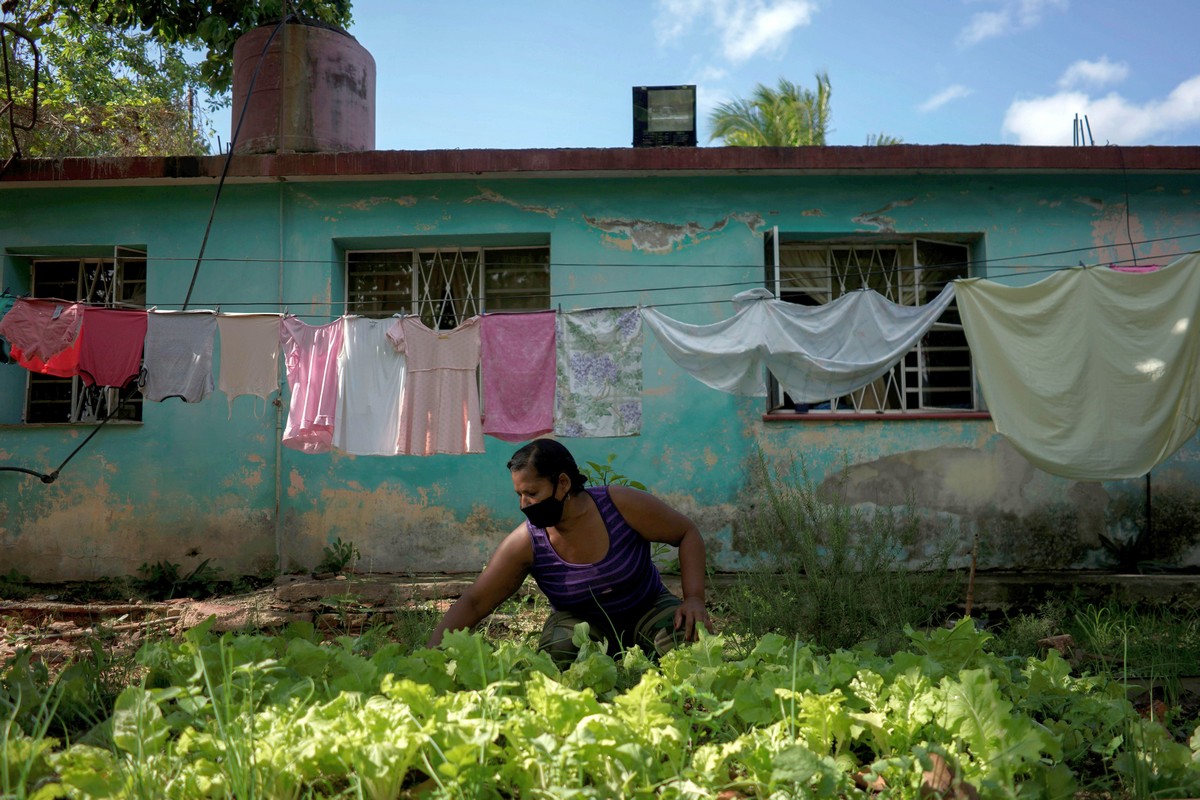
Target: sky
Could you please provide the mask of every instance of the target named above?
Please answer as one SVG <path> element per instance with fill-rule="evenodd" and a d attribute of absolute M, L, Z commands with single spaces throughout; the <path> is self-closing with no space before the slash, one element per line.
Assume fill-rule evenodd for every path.
<path fill-rule="evenodd" d="M 818 72 L 828 72 L 832 88 L 830 145 L 863 145 L 871 134 L 888 134 L 909 143 L 1072 145 L 1075 116 L 1086 117 L 1094 145 L 1200 145 L 1200 60 L 1192 39 L 1200 28 L 1200 0 L 745 0 L 554 0 L 451 0 L 437 3 L 402 0 L 354 0 L 351 32 L 376 61 L 376 149 L 627 147 L 632 143 L 631 91 L 634 86 L 696 84 L 701 145 L 710 144 L 709 112 L 720 103 L 751 94 L 757 83 L 776 86 L 781 77 L 814 89 Z M 228 142 L 229 112 L 222 109 L 213 118 L 222 140 Z"/>

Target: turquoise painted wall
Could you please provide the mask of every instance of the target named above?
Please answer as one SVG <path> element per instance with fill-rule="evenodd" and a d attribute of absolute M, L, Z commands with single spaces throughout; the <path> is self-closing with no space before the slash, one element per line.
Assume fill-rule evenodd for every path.
<path fill-rule="evenodd" d="M 1170 239 L 1200 232 L 1200 199 L 1192 176 L 1112 175 L 689 177 L 282 182 L 226 185 L 192 297 L 192 307 L 237 311 L 290 310 L 317 324 L 339 315 L 344 294 L 341 260 L 344 249 L 489 243 L 551 243 L 553 295 L 562 308 L 675 303 L 669 314 L 689 322 L 711 322 L 730 315 L 729 296 L 762 282 L 765 233 L 774 226 L 794 236 L 970 235 L 985 276 L 1018 284 L 1036 280 L 1046 269 L 1129 258 L 1128 231 L 1141 259 L 1163 263 L 1197 240 Z M 201 404 L 146 403 L 142 424 L 107 426 L 50 486 L 18 473 L 0 472 L 0 573 L 12 567 L 39 580 L 86 578 L 133 573 L 140 563 L 165 559 L 188 566 L 207 558 L 232 573 L 313 565 L 335 536 L 358 544 L 366 568 L 381 571 L 478 570 L 500 537 L 521 520 L 504 467 L 515 446 L 488 438 L 486 455 L 418 458 L 302 454 L 277 445 L 286 408 L 243 397 L 230 405 L 219 391 Z M 982 548 L 989 566 L 1100 566 L 1107 562 L 1097 534 L 1128 538 L 1139 530 L 1144 487 L 1138 482 L 1082 486 L 1030 468 L 983 420 L 763 421 L 764 401 L 723 395 L 696 382 L 669 362 L 646 331 L 643 436 L 566 441 L 581 461 L 616 455 L 616 466 L 697 518 L 718 567 L 735 569 L 744 559 L 736 550 L 738 510 L 747 503 L 744 468 L 758 447 L 774 458 L 802 456 L 818 486 L 839 486 L 850 502 L 891 507 L 913 497 L 931 526 L 948 526 L 965 544 L 977 530 L 994 546 Z M 5 286 L 22 287 L 22 255 L 57 247 L 144 246 L 148 255 L 148 303 L 176 309 L 187 292 L 215 189 L 190 185 L 26 188 L 0 184 L 0 236 Z M 20 367 L 0 365 L 0 465 L 52 470 L 91 429 L 87 426 L 20 425 L 25 377 Z M 1182 521 L 1198 503 L 1200 449 L 1193 442 L 1155 472 L 1156 492 L 1171 492 Z M 1178 563 L 1200 563 L 1200 533 L 1192 531 L 1174 556 Z"/>

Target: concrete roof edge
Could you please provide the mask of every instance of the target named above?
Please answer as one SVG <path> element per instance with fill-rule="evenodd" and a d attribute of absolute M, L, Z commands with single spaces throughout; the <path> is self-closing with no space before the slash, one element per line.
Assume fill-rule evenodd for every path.
<path fill-rule="evenodd" d="M 1107 171 L 1156 172 L 1200 171 L 1200 146 L 1127 146 L 1059 147 L 1004 145 L 942 145 L 836 146 L 773 148 L 702 147 L 692 148 L 621 148 L 414 150 L 234 155 L 227 179 L 241 183 L 246 181 L 511 177 L 755 175 L 1085 172 Z M 0 178 L 0 186 L 81 182 L 97 184 L 150 183 L 208 183 L 220 178 L 226 157 L 216 156 L 32 159 L 13 160 Z"/>

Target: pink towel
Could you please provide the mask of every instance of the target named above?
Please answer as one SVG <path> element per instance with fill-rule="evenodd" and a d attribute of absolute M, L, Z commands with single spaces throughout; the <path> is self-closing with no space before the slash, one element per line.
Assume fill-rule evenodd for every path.
<path fill-rule="evenodd" d="M 484 315 L 482 322 L 481 356 L 485 411 L 483 425 L 484 433 L 506 441 L 517 442 L 528 440 L 553 430 L 553 412 L 556 382 L 555 343 L 555 311 L 531 313 L 502 313 Z"/>
<path fill-rule="evenodd" d="M 83 322 L 80 334 L 79 373 L 85 384 L 113 387 L 123 387 L 140 373 L 144 343 L 148 322 L 148 313 L 143 310 L 125 310 L 90 306 L 83 309 Z"/>

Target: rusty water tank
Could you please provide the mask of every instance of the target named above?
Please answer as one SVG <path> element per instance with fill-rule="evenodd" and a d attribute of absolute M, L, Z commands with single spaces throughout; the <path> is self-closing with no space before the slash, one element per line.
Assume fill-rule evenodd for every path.
<path fill-rule="evenodd" d="M 256 28 L 242 35 L 234 45 L 231 136 L 236 127 L 249 92 L 249 103 L 234 150 L 241 153 L 366 151 L 375 148 L 375 59 L 346 31 L 320 23 L 290 21 L 270 39 L 278 24 Z M 262 63 L 251 93 L 250 84 L 261 57 Z"/>

